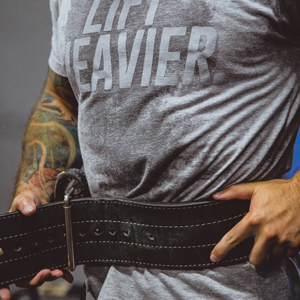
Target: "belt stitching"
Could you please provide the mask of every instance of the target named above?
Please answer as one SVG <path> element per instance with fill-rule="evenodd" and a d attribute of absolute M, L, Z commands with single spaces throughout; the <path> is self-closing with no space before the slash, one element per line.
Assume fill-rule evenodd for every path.
<path fill-rule="evenodd" d="M 222 204 L 225 202 L 219 202 L 208 204 L 203 205 L 199 204 L 192 205 L 187 207 L 156 207 L 137 204 L 127 203 L 121 203 L 116 201 L 110 202 L 112 201 L 105 201 L 89 200 L 91 201 L 86 201 L 78 203 L 73 203 L 73 205 L 79 205 L 91 203 L 96 204 L 102 204 L 111 203 L 119 205 L 124 205 L 136 207 L 140 207 L 148 209 L 167 210 L 182 210 L 191 209 L 195 207 L 207 207 Z M 90 260 L 88 261 L 76 262 L 80 264 L 82 263 L 102 261 L 105 262 L 114 262 L 135 263 L 145 265 L 161 267 L 190 267 L 209 266 L 214 264 L 214 263 L 195 265 L 165 265 L 157 264 L 143 263 L 131 261 L 113 260 Z M 58 249 L 66 246 L 64 245 L 50 249 L 21 258 L 17 258 L 10 261 L 26 258 L 35 255 L 40 254 L 52 250 Z M 37 273 L 33 273 L 33 274 L 8 281 L 0 283 L 0 284 L 4 284 L 34 276 Z M 61 205 L 61 204 L 46 208 L 40 208 L 39 211 L 43 211 L 50 210 L 56 208 Z M 0 217 L 0 220 L 8 219 L 10 218 L 21 217 L 21 215 L 15 215 L 11 216 Z M 247 258 L 249 256 L 245 256 L 237 259 L 223 261 L 223 263 L 240 260 Z M 63 267 L 66 265 L 60 265 L 53 268 L 57 268 Z M 33 232 L 22 234 L 17 236 L 28 234 Z M 58 225 L 54 227 L 51 227 L 54 228 L 62 225 Z M 1 264 L 9 261 L 5 261 L 0 263 Z M 47 228 L 50 229 L 52 228 Z"/>
<path fill-rule="evenodd" d="M 0 265 L 3 264 L 15 261 L 24 259 L 34 256 L 48 252 L 53 250 L 57 250 L 63 248 L 67 247 L 65 246 L 67 245 L 63 245 L 55 247 L 49 249 L 38 252 L 28 255 L 22 257 L 18 257 L 13 259 L 1 262 L 0 261 Z"/>
<path fill-rule="evenodd" d="M 127 203 L 114 201 L 103 200 L 99 201 L 95 200 L 90 200 L 88 201 L 72 203 L 72 205 L 79 205 L 91 203 L 94 204 L 104 204 L 111 203 L 121 205 L 131 206 L 136 207 L 140 207 L 148 209 L 167 210 L 179 210 L 194 209 L 195 207 L 199 208 L 213 206 L 223 204 L 225 204 L 225 200 L 224 202 L 219 202 L 208 204 L 203 205 L 199 204 L 192 204 L 187 207 L 159 207 L 149 206 L 138 204 Z M 45 208 L 39 208 L 39 211 L 42 211 L 51 210 L 61 206 L 61 204 L 58 204 L 53 206 Z M 22 215 L 18 214 L 14 215 L 6 216 L 0 218 L 0 220 L 8 219 L 10 218 L 23 217 Z"/>
<path fill-rule="evenodd" d="M 101 262 L 120 263 L 126 263 L 130 264 L 134 263 L 136 264 L 145 265 L 153 267 L 182 267 L 202 267 L 214 265 L 218 266 L 228 262 L 236 261 L 241 260 L 248 258 L 248 256 L 244 256 L 239 258 L 228 260 L 222 261 L 219 263 L 211 263 L 203 264 L 183 265 L 175 265 L 177 264 L 171 265 L 158 264 L 148 263 L 144 263 L 136 261 L 116 260 L 109 259 L 107 260 L 100 260 L 102 259 L 96 260 L 91 260 L 81 261 L 75 262 L 78 264 L 82 264 L 96 262 Z"/>
<path fill-rule="evenodd" d="M 198 227 L 202 226 L 211 225 L 215 224 L 232 220 L 246 215 L 246 213 L 244 213 L 239 215 L 224 219 L 212 222 L 203 223 L 199 224 L 183 225 L 161 225 L 147 224 L 131 222 L 124 221 L 106 220 L 93 220 L 81 221 L 73 222 L 73 224 L 88 223 L 113 223 L 126 224 L 130 224 L 144 227 L 163 228 L 171 228 L 169 229 L 176 228 L 185 228 Z"/>
<path fill-rule="evenodd" d="M 167 210 L 178 210 L 193 209 L 196 207 L 201 208 L 223 204 L 226 202 L 219 202 L 208 204 L 189 204 L 189 206 L 185 207 L 166 207 L 150 206 L 152 205 L 147 206 L 142 204 L 136 204 L 120 202 L 116 201 L 102 200 L 86 200 L 83 202 L 76 202 L 71 204 L 74 205 L 81 205 L 90 203 L 95 204 L 106 204 L 110 203 L 120 205 L 139 207 L 148 209 Z M 45 208 L 39 208 L 39 211 L 51 210 L 61 206 L 61 204 L 58 204 L 53 206 Z M 1 217 L 0 220 L 8 219 L 11 218 L 20 217 L 23 215 L 15 214 L 17 215 L 7 216 Z"/>
<path fill-rule="evenodd" d="M 79 205 L 91 203 L 96 204 L 103 204 L 110 203 L 120 205 L 130 206 L 135 207 L 139 207 L 148 209 L 165 210 L 180 210 L 193 209 L 196 207 L 201 208 L 223 204 L 226 202 L 219 202 L 208 204 L 189 204 L 188 206 L 178 207 L 164 207 L 139 204 L 128 203 L 115 201 L 106 200 L 98 200 L 100 201 L 94 200 L 87 200 L 83 202 L 72 203 L 72 205 Z"/>
<path fill-rule="evenodd" d="M 145 265 L 155 267 L 202 267 L 214 265 L 219 266 L 217 265 L 222 265 L 221 263 L 225 263 L 235 261 L 242 260 L 248 258 L 248 256 L 243 256 L 245 257 L 235 258 L 237 259 L 226 260 L 220 263 L 197 264 L 195 265 L 164 265 L 160 264 L 144 263 L 134 261 L 114 260 L 93 260 L 79 261 L 75 263 L 80 264 L 96 262 L 117 263 L 136 263 L 141 265 Z M 10 283 L 16 281 L 32 277 L 37 274 L 33 272 L 33 274 L 22 277 L 16 278 L 8 281 L 2 282 L 0 282 L 1 285 Z M 59 265 L 52 268 L 51 269 L 63 268 L 67 265 Z"/>
<path fill-rule="evenodd" d="M 137 246 L 154 248 L 167 249 L 188 249 L 201 248 L 210 247 L 216 245 L 216 243 L 207 244 L 201 245 L 183 246 L 164 246 L 150 245 L 146 244 L 134 243 L 119 241 L 87 241 L 85 242 L 79 242 L 75 243 L 76 245 L 93 244 L 98 244 L 96 243 L 105 244 L 121 244 Z"/>
<path fill-rule="evenodd" d="M 0 217 L 0 220 L 10 219 L 11 218 L 22 217 L 24 216 L 20 214 L 16 214 L 14 215 L 4 216 Z M 60 205 L 57 205 L 45 208 L 39 208 L 39 211 L 43 211 L 50 210 L 54 209 L 60 206 L 62 206 L 62 204 L 58 204 Z"/>
<path fill-rule="evenodd" d="M 145 227 L 158 228 L 178 229 L 179 228 L 190 228 L 211 225 L 224 222 L 229 221 L 233 219 L 239 218 L 247 214 L 245 213 L 239 215 L 224 219 L 212 222 L 198 224 L 184 225 L 161 225 L 147 224 L 131 222 L 124 221 L 106 220 L 95 220 L 79 221 L 73 222 L 73 224 L 92 223 L 110 223 L 127 224 Z M 53 229 L 58 227 L 65 226 L 65 224 L 58 224 L 60 225 L 56 225 L 36 230 L 29 232 L 1 238 L 0 237 L 0 241 L 17 237 L 23 236 L 34 233 L 39 232 L 46 230 Z"/>
<path fill-rule="evenodd" d="M 39 232 L 46 230 L 53 229 L 57 227 L 61 227 L 66 225 L 64 224 L 58 224 L 60 225 L 56 225 L 40 229 L 29 232 L 24 233 L 16 235 L 4 237 L 2 238 L 0 238 L 0 241 L 3 240 L 9 239 L 17 237 L 23 236 L 34 233 Z"/>
<path fill-rule="evenodd" d="M 89 244 L 95 243 L 112 244 L 118 244 L 133 245 L 138 246 L 155 248 L 170 249 L 182 249 L 201 248 L 213 246 L 216 244 L 214 243 L 201 245 L 185 246 L 160 246 L 145 244 L 134 243 L 118 241 L 88 241 L 86 242 L 77 242 L 76 245 Z M 0 261 L 0 265 L 6 263 L 8 263 L 14 261 L 20 260 L 48 252 L 53 250 L 57 250 L 66 247 L 66 245 L 63 245 L 45 250 L 28 255 L 27 256 L 19 257 L 9 260 L 1 262 Z"/>

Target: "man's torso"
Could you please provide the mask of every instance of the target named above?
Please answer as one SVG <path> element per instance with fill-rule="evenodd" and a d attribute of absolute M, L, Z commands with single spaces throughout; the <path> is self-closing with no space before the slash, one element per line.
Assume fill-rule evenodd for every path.
<path fill-rule="evenodd" d="M 228 1 L 186 0 L 177 1 L 157 0 L 64 1 L 51 1 L 54 23 L 53 50 L 50 59 L 50 67 L 56 72 L 69 78 L 79 103 L 79 132 L 82 154 L 91 191 L 94 196 L 110 196 L 145 201 L 182 202 L 203 200 L 215 192 L 238 182 L 265 180 L 281 176 L 288 166 L 299 122 L 300 83 L 299 36 L 297 29 L 282 12 L 279 1 L 271 0 Z M 146 281 L 153 288 L 154 277 L 159 278 L 160 292 L 168 290 L 169 299 L 180 299 L 179 290 L 193 286 L 206 286 L 209 271 L 201 271 L 186 275 L 176 272 L 162 272 L 153 276 L 142 270 L 124 270 L 118 267 L 111 269 L 100 299 L 120 298 L 120 292 L 124 286 L 130 286 L 132 299 L 138 299 Z M 268 278 L 258 284 L 263 287 L 269 283 L 268 276 L 259 276 L 250 266 L 242 265 L 231 274 L 236 280 L 244 274 L 254 276 L 252 287 L 257 278 Z M 213 278 L 218 277 L 226 300 L 233 291 L 228 282 L 220 279 L 230 275 L 230 268 L 217 269 L 211 272 Z M 282 281 L 286 274 L 283 267 L 278 269 L 277 288 L 285 288 L 290 284 Z M 212 288 L 201 294 L 207 300 L 209 294 L 219 293 Z M 252 296 L 240 286 L 241 299 Z M 119 282 L 118 287 L 110 288 L 114 280 Z M 132 286 L 132 279 L 136 275 L 136 283 Z M 174 275 L 182 284 L 172 280 Z M 258 291 L 253 298 L 259 298 Z M 202 293 L 198 290 L 195 295 Z"/>

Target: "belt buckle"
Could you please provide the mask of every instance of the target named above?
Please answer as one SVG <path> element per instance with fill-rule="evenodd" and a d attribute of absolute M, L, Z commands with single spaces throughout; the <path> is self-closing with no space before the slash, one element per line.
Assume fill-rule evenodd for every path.
<path fill-rule="evenodd" d="M 71 194 L 73 193 L 75 189 L 74 186 L 70 186 L 65 192 L 64 199 L 64 203 L 63 208 L 64 206 L 65 220 L 66 233 L 67 253 L 67 267 L 70 271 L 74 271 L 76 267 L 75 263 L 74 252 L 73 240 L 72 225 L 71 209 L 70 198 Z"/>

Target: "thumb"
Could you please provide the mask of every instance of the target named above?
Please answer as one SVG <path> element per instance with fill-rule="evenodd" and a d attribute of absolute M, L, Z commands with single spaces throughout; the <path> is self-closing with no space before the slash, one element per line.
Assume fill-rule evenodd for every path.
<path fill-rule="evenodd" d="M 257 183 L 246 183 L 242 184 L 234 185 L 224 190 L 217 193 L 213 194 L 213 198 L 216 200 L 231 200 L 235 199 L 250 200 L 252 197 L 254 193 Z"/>
<path fill-rule="evenodd" d="M 17 195 L 14 199 L 12 203 L 11 207 L 9 211 L 14 211 L 18 210 L 23 214 L 27 216 L 29 216 L 36 212 L 36 203 L 40 202 L 37 198 L 37 197 L 34 192 L 29 191 L 25 191 Z"/>

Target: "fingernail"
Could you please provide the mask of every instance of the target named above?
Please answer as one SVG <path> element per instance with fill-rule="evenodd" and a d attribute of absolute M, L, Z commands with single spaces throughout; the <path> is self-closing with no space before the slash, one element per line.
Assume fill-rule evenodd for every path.
<path fill-rule="evenodd" d="M 213 197 L 216 198 L 221 198 L 225 193 L 226 192 L 223 191 L 213 194 Z"/>
<path fill-rule="evenodd" d="M 210 259 L 211 261 L 215 263 L 216 261 L 217 263 L 218 259 L 214 254 L 211 254 Z"/>
<path fill-rule="evenodd" d="M 34 206 L 31 204 L 29 203 L 24 206 L 24 211 L 25 213 L 29 213 L 34 210 Z"/>

